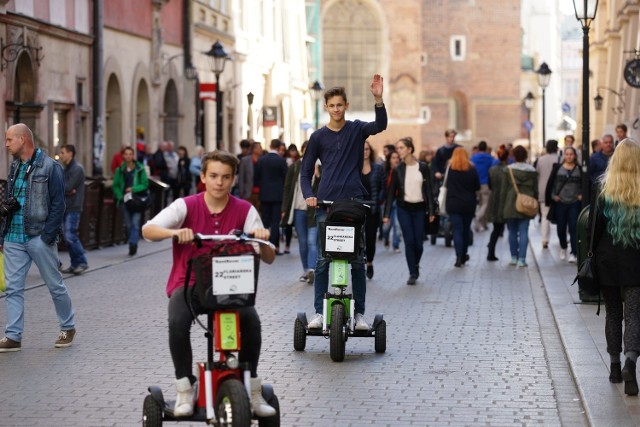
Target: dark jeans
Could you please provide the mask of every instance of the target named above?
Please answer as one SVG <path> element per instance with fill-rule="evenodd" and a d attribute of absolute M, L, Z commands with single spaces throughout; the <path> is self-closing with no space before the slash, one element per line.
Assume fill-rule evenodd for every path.
<path fill-rule="evenodd" d="M 365 237 L 366 255 L 366 259 L 367 263 L 372 263 L 374 259 L 376 251 L 377 233 L 380 221 L 380 217 L 378 212 L 367 215 L 365 225 Z"/>
<path fill-rule="evenodd" d="M 65 212 L 63 221 L 64 229 L 64 238 L 70 258 L 70 267 L 75 268 L 81 265 L 87 264 L 87 260 L 84 249 L 78 235 L 78 228 L 81 216 L 81 212 Z"/>
<path fill-rule="evenodd" d="M 320 241 L 321 232 L 318 232 L 318 255 L 315 272 L 314 289 L 314 304 L 315 312 L 322 314 L 324 294 L 328 291 L 329 271 L 329 267 L 331 259 L 323 257 L 321 248 L 324 247 Z M 364 254 L 362 250 L 357 261 L 350 261 L 352 277 L 352 288 L 355 308 L 354 306 L 355 313 L 365 314 L 366 281 L 365 274 Z M 315 216 L 317 227 L 322 222 L 326 222 L 327 213 L 325 209 L 318 209 Z"/>
<path fill-rule="evenodd" d="M 270 229 L 270 236 L 269 241 L 277 247 L 275 248 L 279 248 L 279 238 L 280 240 L 279 226 L 281 214 L 281 208 L 282 202 L 271 202 L 261 201 L 262 220 L 265 228 Z"/>
<path fill-rule="evenodd" d="M 397 215 L 405 245 L 405 255 L 410 275 L 418 278 L 419 272 L 419 265 L 423 252 L 425 218 L 426 212 L 424 208 L 415 210 L 409 210 L 399 206 L 397 208 Z"/>
<path fill-rule="evenodd" d="M 450 213 L 449 216 L 451 221 L 454 246 L 457 257 L 463 257 L 467 254 L 470 241 L 470 226 L 474 217 L 474 213 L 466 214 Z"/>
<path fill-rule="evenodd" d="M 576 255 L 577 253 L 577 239 L 576 230 L 577 220 L 580 213 L 581 201 L 577 201 L 571 204 L 567 204 L 560 202 L 556 202 L 557 233 L 559 240 L 560 246 L 563 250 L 567 248 L 567 225 L 569 230 L 571 249 L 570 253 Z"/>
<path fill-rule="evenodd" d="M 190 338 L 190 331 L 194 318 L 189 308 L 185 302 L 185 286 L 175 290 L 171 296 L 168 307 L 169 329 L 169 344 L 171 355 L 174 365 L 176 379 L 187 377 L 195 381 L 192 371 L 193 359 L 192 348 Z M 261 323 L 254 306 L 238 309 L 240 317 L 241 343 L 241 350 L 239 354 L 239 362 L 249 362 L 252 377 L 257 377 L 257 369 L 261 346 Z M 202 314 L 206 313 L 200 308 L 196 292 L 192 301 L 195 313 Z"/>
<path fill-rule="evenodd" d="M 495 255 L 495 249 L 497 242 L 498 238 L 500 238 L 503 234 L 505 226 L 505 223 L 493 223 L 493 227 L 488 245 L 489 250 L 489 254 Z"/>

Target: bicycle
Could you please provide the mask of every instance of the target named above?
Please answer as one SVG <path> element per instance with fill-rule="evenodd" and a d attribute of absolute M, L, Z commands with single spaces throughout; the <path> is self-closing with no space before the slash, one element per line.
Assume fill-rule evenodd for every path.
<path fill-rule="evenodd" d="M 330 285 L 335 289 L 334 293 L 328 292 L 324 294 L 323 305 L 323 324 L 321 329 L 309 329 L 306 312 L 298 312 L 294 327 L 294 350 L 299 351 L 305 351 L 307 336 L 321 336 L 328 337 L 330 344 L 330 356 L 333 361 L 340 362 L 344 360 L 346 343 L 349 337 L 371 337 L 375 338 L 374 345 L 375 353 L 384 353 L 386 349 L 386 324 L 382 314 L 375 314 L 373 325 L 367 330 L 355 330 L 354 312 L 355 302 L 352 294 L 347 294 L 346 289 L 348 285 L 348 263 L 358 258 L 364 244 L 364 218 L 352 216 L 331 210 L 334 202 L 330 201 L 318 201 L 318 208 L 329 208 L 329 213 L 326 222 L 320 224 L 319 237 L 323 256 L 330 258 Z M 360 206 L 369 209 L 369 205 L 365 202 L 349 201 L 351 207 Z"/>
<path fill-rule="evenodd" d="M 173 416 L 174 400 L 165 400 L 159 386 L 149 386 L 143 405 L 143 427 L 160 427 L 164 421 L 199 421 L 221 426 L 238 427 L 250 426 L 252 419 L 257 419 L 260 427 L 280 427 L 280 415 L 278 399 L 270 385 L 262 384 L 262 395 L 266 402 L 276 410 L 276 415 L 264 418 L 257 418 L 251 411 L 250 394 L 250 372 L 248 363 L 240 363 L 236 353 L 240 351 L 240 318 L 238 308 L 254 306 L 259 268 L 259 257 L 255 252 L 231 251 L 223 255 L 214 254 L 212 249 L 210 253 L 193 258 L 189 261 L 185 286 L 190 282 L 191 270 L 195 271 L 196 282 L 185 294 L 185 301 L 191 309 L 198 324 L 204 329 L 207 340 L 207 360 L 198 364 L 198 378 L 200 386 L 197 391 L 197 398 L 192 416 L 178 417 Z M 194 243 L 200 247 L 203 241 L 211 241 L 229 245 L 256 242 L 274 246 L 270 243 L 238 232 L 230 235 L 194 235 Z M 197 317 L 192 304 L 193 292 L 197 292 L 201 307 L 206 309 L 207 326 L 203 325 Z"/>

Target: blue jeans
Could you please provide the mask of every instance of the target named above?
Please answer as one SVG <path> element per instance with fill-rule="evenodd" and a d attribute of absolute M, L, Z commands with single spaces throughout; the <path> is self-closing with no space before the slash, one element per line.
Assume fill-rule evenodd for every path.
<path fill-rule="evenodd" d="M 307 211 L 295 209 L 294 212 L 294 226 L 298 236 L 300 255 L 303 268 L 305 272 L 311 268 L 315 268 L 318 250 L 317 249 L 317 227 L 309 227 L 307 221 Z"/>
<path fill-rule="evenodd" d="M 32 263 L 35 262 L 42 278 L 49 289 L 55 308 L 61 330 L 69 330 L 74 328 L 74 313 L 69 295 L 61 274 L 58 270 L 58 253 L 56 244 L 46 245 L 38 235 L 25 243 L 4 242 L 4 269 L 6 281 L 6 291 L 7 325 L 5 331 L 5 335 L 12 340 L 21 342 L 24 329 L 24 294 L 26 277 Z"/>
<path fill-rule="evenodd" d="M 509 233 L 509 241 L 511 257 L 522 261 L 526 261 L 526 255 L 528 244 L 528 230 L 530 219 L 506 219 Z"/>
<path fill-rule="evenodd" d="M 556 203 L 557 233 L 559 240 L 560 246 L 563 250 L 567 248 L 567 225 L 569 230 L 571 249 L 570 253 L 576 255 L 577 253 L 577 240 L 576 229 L 578 217 L 580 213 L 581 205 L 581 201 L 577 201 L 570 204 L 561 203 L 561 202 Z"/>
<path fill-rule="evenodd" d="M 474 214 L 462 214 L 450 213 L 449 216 L 451 221 L 454 246 L 457 257 L 463 257 L 467 254 L 470 241 L 470 229 L 471 223 L 474 217 Z"/>
<path fill-rule="evenodd" d="M 140 212 L 130 212 L 123 203 L 122 210 L 123 218 L 127 229 L 128 237 L 128 243 L 137 245 L 140 239 L 140 232 L 142 213 Z"/>
<path fill-rule="evenodd" d="M 63 221 L 64 229 L 64 238 L 70 258 L 70 264 L 71 268 L 75 268 L 81 265 L 85 265 L 88 264 L 84 249 L 80 240 L 78 237 L 78 228 L 80 220 L 81 212 L 65 212 Z"/>
<path fill-rule="evenodd" d="M 361 239 L 361 250 L 356 261 L 350 261 L 352 277 L 352 289 L 355 302 L 355 313 L 365 314 L 366 279 L 365 274 L 364 247 L 364 239 Z M 318 254 L 315 271 L 314 292 L 314 306 L 316 313 L 322 314 L 324 294 L 328 291 L 329 271 L 330 259 L 323 257 L 321 249 L 321 244 L 318 237 L 317 242 Z M 317 226 L 316 231 L 321 222 L 325 222 L 327 215 L 326 209 L 317 209 L 315 217 Z"/>
<path fill-rule="evenodd" d="M 389 223 L 383 225 L 383 234 L 385 245 L 388 245 L 390 233 L 392 237 L 392 245 L 394 249 L 398 249 L 400 244 L 400 235 L 397 216 L 397 205 L 395 201 L 394 201 L 391 208 L 389 216 Z"/>
<path fill-rule="evenodd" d="M 397 215 L 404 240 L 405 246 L 405 255 L 410 275 L 415 277 L 419 277 L 419 265 L 423 252 L 425 217 L 426 213 L 424 209 L 412 210 L 407 210 L 398 205 L 397 211 Z"/>

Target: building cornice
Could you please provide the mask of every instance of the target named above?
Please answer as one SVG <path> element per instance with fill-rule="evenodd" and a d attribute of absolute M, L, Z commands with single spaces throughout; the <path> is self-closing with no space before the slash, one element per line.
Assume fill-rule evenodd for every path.
<path fill-rule="evenodd" d="M 38 34 L 45 35 L 64 40 L 69 41 L 88 46 L 92 45 L 94 37 L 91 35 L 85 34 L 48 23 L 37 19 L 9 12 L 6 14 L 0 14 L 0 24 L 11 25 L 18 27 L 25 27 L 28 29 L 38 33 Z"/>

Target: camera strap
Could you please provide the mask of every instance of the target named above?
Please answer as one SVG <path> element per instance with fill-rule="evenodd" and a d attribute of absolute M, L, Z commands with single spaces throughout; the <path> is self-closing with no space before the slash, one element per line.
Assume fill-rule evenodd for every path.
<path fill-rule="evenodd" d="M 27 169 L 26 171 L 20 187 L 18 190 L 19 195 L 23 187 L 27 181 L 33 169 L 33 165 L 35 161 L 39 149 L 35 148 L 31 158 L 28 163 Z M 14 183 L 17 179 L 21 166 L 22 165 L 18 164 L 14 176 Z M 14 187 L 13 196 L 15 197 L 16 192 Z"/>

